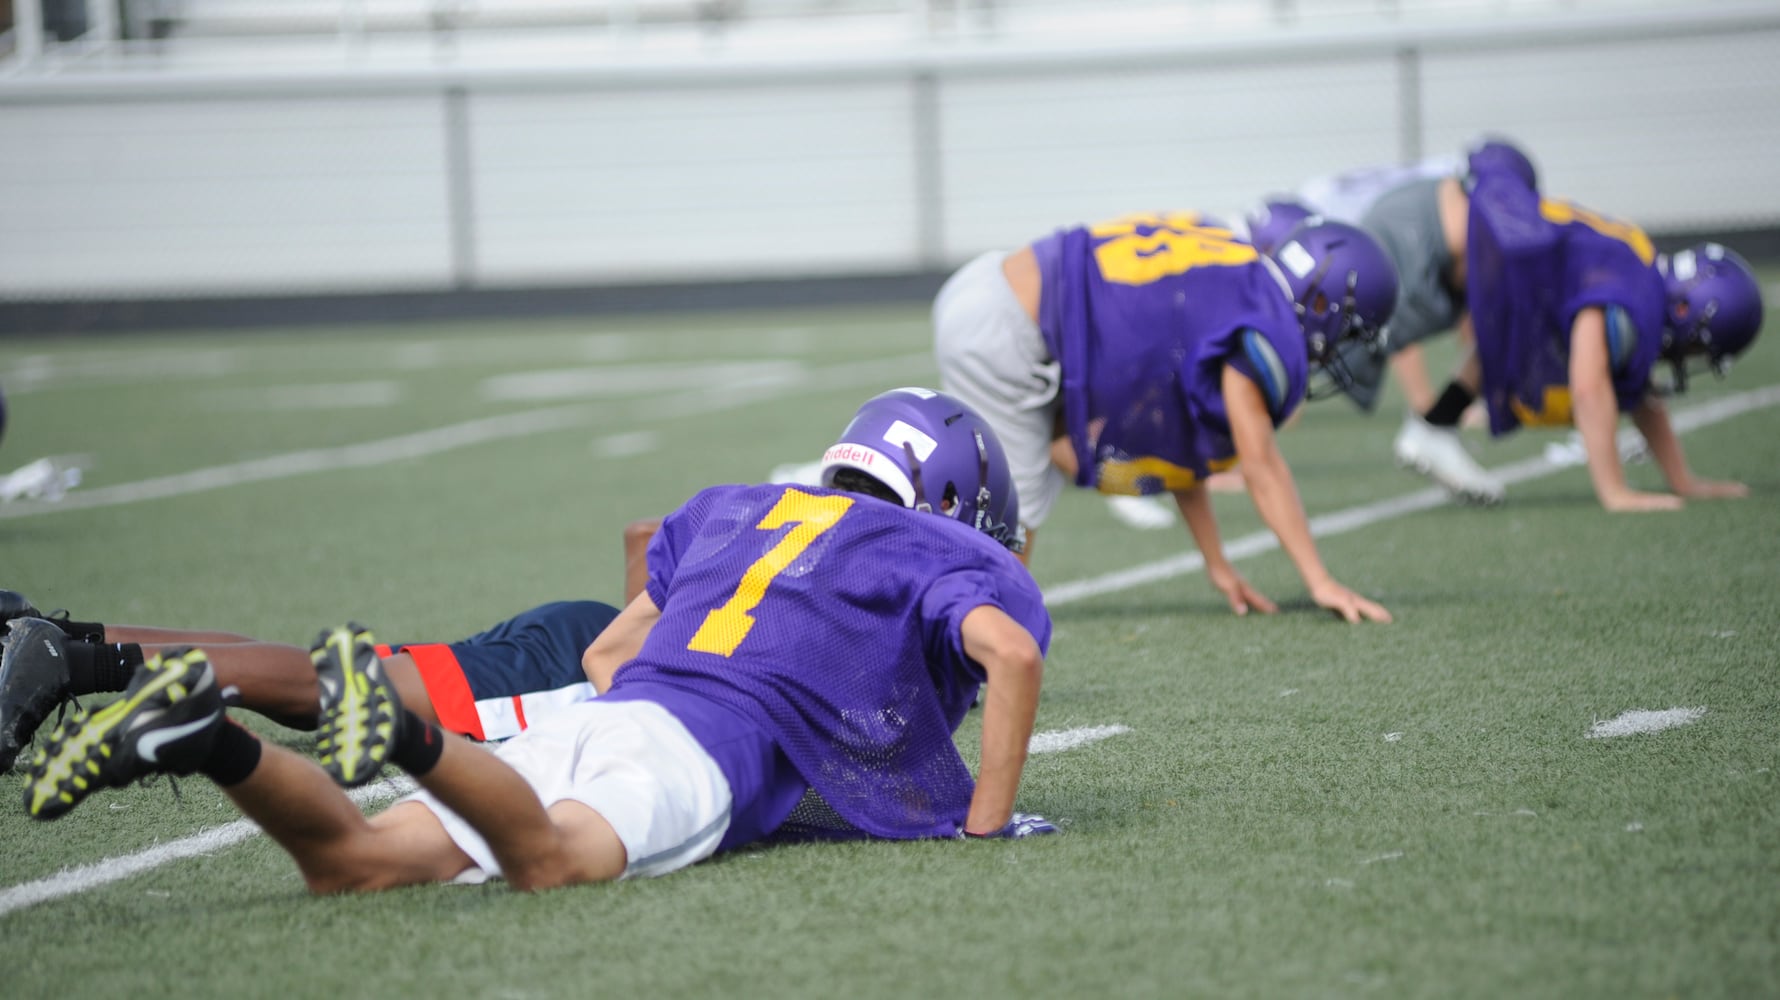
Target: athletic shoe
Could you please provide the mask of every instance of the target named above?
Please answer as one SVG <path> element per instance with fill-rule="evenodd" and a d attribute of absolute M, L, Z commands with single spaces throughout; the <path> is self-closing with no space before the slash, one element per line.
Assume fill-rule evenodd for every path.
<path fill-rule="evenodd" d="M 0 638 L 0 750 L 0 771 L 9 770 L 49 713 L 69 697 L 70 675 L 66 654 L 66 638 L 55 623 L 35 617 L 20 617 L 12 620 L 5 635 Z"/>
<path fill-rule="evenodd" d="M 68 638 L 94 642 L 104 642 L 103 624 L 95 622 L 72 622 L 68 610 L 58 610 L 47 613 L 40 612 L 29 600 L 19 593 L 0 589 L 0 635 L 5 635 L 12 621 L 22 618 L 34 618 L 50 621 L 57 625 Z"/>
<path fill-rule="evenodd" d="M 1410 468 L 1432 479 L 1457 498 L 1465 502 L 1486 505 L 1500 504 L 1505 496 L 1505 486 L 1487 471 L 1466 451 L 1455 429 L 1432 426 L 1419 417 L 1412 415 L 1407 418 L 1394 443 L 1394 454 L 1399 465 Z"/>
<path fill-rule="evenodd" d="M 375 779 L 396 741 L 403 708 L 374 648 L 376 640 L 364 626 L 353 623 L 320 633 L 310 652 L 320 682 L 321 708 L 317 746 L 318 762 L 342 787 L 356 787 Z"/>
<path fill-rule="evenodd" d="M 22 594 L 6 590 L 0 590 L 0 634 L 3 634 L 7 627 L 13 620 L 21 618 L 34 618 L 41 619 L 45 617 Z"/>
<path fill-rule="evenodd" d="M 28 814 L 37 819 L 53 819 L 65 814 L 98 787 L 122 787 L 139 778 L 156 773 L 191 774 L 204 764 L 220 727 L 226 725 L 223 698 L 212 667 L 202 650 L 181 650 L 155 656 L 138 668 L 122 698 L 90 716 L 80 711 L 51 735 L 48 746 L 34 754 L 23 797 Z"/>

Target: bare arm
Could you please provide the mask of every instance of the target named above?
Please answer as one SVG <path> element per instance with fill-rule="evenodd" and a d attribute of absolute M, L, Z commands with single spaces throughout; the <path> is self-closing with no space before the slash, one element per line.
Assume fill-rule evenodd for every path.
<path fill-rule="evenodd" d="M 660 528 L 661 520 L 635 520 L 625 527 L 623 535 L 623 550 L 625 563 L 624 578 L 624 600 L 627 605 L 646 589 L 647 578 L 646 552 L 649 542 Z"/>
<path fill-rule="evenodd" d="M 1239 616 L 1247 614 L 1251 608 L 1269 614 L 1277 612 L 1276 604 L 1250 585 L 1229 562 L 1221 544 L 1221 538 L 1207 488 L 1202 485 L 1191 490 L 1175 492 L 1174 496 L 1184 521 L 1204 560 L 1208 579 L 1226 598 L 1232 610 Z"/>
<path fill-rule="evenodd" d="M 1222 374 L 1222 388 L 1236 449 L 1244 470 L 1252 503 L 1293 562 L 1315 602 L 1354 623 L 1364 619 L 1389 622 L 1391 618 L 1387 610 L 1335 581 L 1320 559 L 1290 471 L 1279 449 L 1260 388 L 1228 364 Z"/>
<path fill-rule="evenodd" d="M 1742 497 L 1748 495 L 1748 487 L 1740 482 L 1707 480 L 1695 477 L 1689 468 L 1682 448 L 1669 420 L 1666 407 L 1655 395 L 1647 395 L 1632 413 L 1633 421 L 1648 445 L 1651 453 L 1673 491 L 1683 497 L 1701 499 Z"/>
<path fill-rule="evenodd" d="M 1019 623 L 998 608 L 984 604 L 967 613 L 961 626 L 965 654 L 984 667 L 986 674 L 979 774 L 964 827 L 967 832 L 985 834 L 1003 829 L 1012 817 L 1016 796 L 1035 721 L 1043 667 L 1042 656 L 1035 640 Z"/>
<path fill-rule="evenodd" d="M 584 671 L 598 693 L 603 694 L 609 689 L 616 670 L 634 657 L 660 616 L 660 612 L 645 590 L 628 603 L 621 613 L 601 632 L 584 652 L 582 662 Z"/>
<path fill-rule="evenodd" d="M 1590 477 L 1599 502 L 1610 512 L 1630 512 L 1680 509 L 1682 502 L 1678 496 L 1637 491 L 1627 484 L 1615 437 L 1619 414 L 1607 347 L 1605 317 L 1602 309 L 1590 307 L 1580 311 L 1572 325 L 1569 377 L 1573 420 L 1584 444 Z M 1652 449 L 1667 473 L 1669 467 L 1653 441 Z M 1679 453 L 1670 431 L 1667 443 Z M 1660 421 L 1667 430 L 1666 412 Z"/>

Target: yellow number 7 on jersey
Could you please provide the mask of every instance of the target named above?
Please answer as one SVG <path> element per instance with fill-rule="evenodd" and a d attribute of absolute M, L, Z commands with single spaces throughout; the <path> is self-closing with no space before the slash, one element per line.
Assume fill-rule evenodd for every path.
<path fill-rule="evenodd" d="M 852 499 L 840 496 L 817 496 L 788 488 L 776 504 L 755 526 L 757 530 L 774 530 L 789 524 L 797 525 L 746 570 L 734 594 L 721 606 L 709 612 L 688 644 L 690 650 L 730 657 L 757 622 L 750 613 L 762 600 L 770 583 L 794 561 L 819 535 L 833 527 L 854 503 Z"/>

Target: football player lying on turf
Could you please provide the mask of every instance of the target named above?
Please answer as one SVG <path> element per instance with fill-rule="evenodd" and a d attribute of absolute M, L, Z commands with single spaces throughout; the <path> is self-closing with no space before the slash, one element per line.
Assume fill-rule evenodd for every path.
<path fill-rule="evenodd" d="M 324 769 L 227 721 L 222 690 L 202 651 L 165 654 L 140 669 L 123 699 L 90 717 L 79 716 L 33 756 L 25 797 L 31 816 L 59 817 L 95 789 L 157 771 L 203 772 L 293 857 L 312 891 L 335 893 L 495 873 L 523 890 L 668 872 L 775 833 L 811 787 L 856 832 L 886 838 L 1031 835 L 1056 828 L 1012 811 L 1036 711 L 1049 620 L 1033 580 L 1008 550 L 1018 512 L 1004 457 L 988 426 L 960 403 L 927 390 L 898 390 L 867 401 L 828 456 L 824 479 L 835 487 L 723 486 L 703 491 L 666 519 L 648 551 L 648 586 L 587 650 L 583 663 L 599 695 L 533 726 L 493 751 L 442 735 L 403 705 L 362 629 L 326 633 L 314 651 L 323 691 Z M 335 785 L 370 781 L 386 758 L 414 776 L 424 791 L 367 820 Z M 974 783 L 951 738 L 986 679 L 980 774 Z"/>
<path fill-rule="evenodd" d="M 1017 251 L 985 253 L 951 276 L 934 303 L 935 350 L 943 387 L 985 415 L 1007 445 L 1029 548 L 1067 480 L 1113 494 L 1170 493 L 1205 561 L 1207 577 L 1237 613 L 1277 610 L 1272 601 L 1248 584 L 1226 558 L 1205 481 L 1240 460 L 1254 505 L 1295 565 L 1314 602 L 1348 620 L 1390 621 L 1387 610 L 1336 581 L 1320 560 L 1290 470 L 1277 446 L 1275 431 L 1305 399 L 1313 368 L 1342 383 L 1337 351 L 1345 340 L 1377 342 L 1395 300 L 1397 282 L 1390 262 L 1366 233 L 1342 223 L 1303 224 L 1268 258 L 1224 228 L 1184 212 L 1133 216 L 1057 232 Z"/>
<path fill-rule="evenodd" d="M 1566 201 L 1543 198 L 1510 173 L 1485 173 L 1470 192 L 1466 226 L 1466 296 L 1476 344 L 1435 406 L 1421 418 L 1412 416 L 1397 440 L 1398 457 L 1455 492 L 1489 502 L 1502 499 L 1504 487 L 1465 451 L 1451 427 L 1471 401 L 1481 396 L 1489 414 L 1491 434 L 1502 436 L 1521 426 L 1575 426 L 1581 438 L 1595 495 L 1608 511 L 1677 510 L 1685 499 L 1745 496 L 1744 485 L 1694 477 L 1651 377 L 1658 359 L 1674 366 L 1677 389 L 1684 388 L 1689 363 L 1706 359 L 1719 373 L 1756 338 L 1763 318 L 1760 289 L 1746 262 L 1724 247 L 1709 243 L 1661 258 L 1641 229 Z M 1629 413 L 1674 494 L 1635 491 L 1626 480 L 1614 432 L 1621 412 Z"/>
<path fill-rule="evenodd" d="M 204 647 L 221 686 L 236 690 L 236 703 L 292 728 L 314 730 L 319 710 L 319 691 L 309 650 L 294 645 L 266 642 L 236 633 L 82 622 L 42 614 L 17 592 L 0 590 L 0 773 L 9 769 L 51 711 L 84 694 L 123 691 L 145 659 L 174 648 Z M 564 601 L 536 607 L 457 643 L 411 643 L 377 647 L 387 675 L 409 709 L 428 722 L 481 741 L 507 738 L 556 707 L 587 696 L 592 690 L 579 665 L 581 653 L 618 613 L 618 608 L 596 601 Z M 656 522 L 636 522 L 625 528 L 626 601 L 642 591 L 646 577 L 642 557 Z"/>

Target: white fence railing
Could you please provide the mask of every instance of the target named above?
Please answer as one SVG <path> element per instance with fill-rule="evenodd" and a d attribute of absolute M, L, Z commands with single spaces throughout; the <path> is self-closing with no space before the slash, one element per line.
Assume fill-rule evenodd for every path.
<path fill-rule="evenodd" d="M 463 289 L 905 272 L 946 268 L 985 248 L 1020 243 L 1067 222 L 1159 206 L 1232 211 L 1332 169 L 1454 150 L 1479 131 L 1507 132 L 1532 150 L 1550 189 L 1658 230 L 1780 226 L 1771 165 L 1780 161 L 1780 3 L 1649 5 L 1603 14 L 1584 2 L 1520 19 L 1455 11 L 1395 22 L 1305 24 L 1247 32 L 1084 33 L 1067 41 L 1010 38 L 687 51 L 643 47 L 619 56 L 355 60 L 165 63 L 134 55 L 17 72 L 0 79 L 0 298 L 19 300 Z"/>

